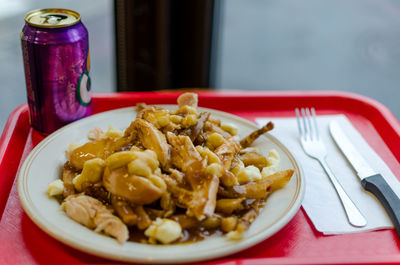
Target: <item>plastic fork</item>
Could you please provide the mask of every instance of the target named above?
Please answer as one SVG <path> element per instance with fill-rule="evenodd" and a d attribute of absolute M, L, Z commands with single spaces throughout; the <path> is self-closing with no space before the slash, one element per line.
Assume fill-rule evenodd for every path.
<path fill-rule="evenodd" d="M 304 151 L 307 155 L 319 161 L 319 162 L 328 176 L 335 189 L 343 207 L 350 224 L 356 227 L 362 227 L 366 225 L 367 221 L 356 206 L 349 197 L 329 167 L 326 161 L 327 151 L 324 143 L 319 134 L 316 118 L 315 109 L 301 108 L 300 112 L 298 108 L 297 108 L 295 109 L 301 144 Z"/>

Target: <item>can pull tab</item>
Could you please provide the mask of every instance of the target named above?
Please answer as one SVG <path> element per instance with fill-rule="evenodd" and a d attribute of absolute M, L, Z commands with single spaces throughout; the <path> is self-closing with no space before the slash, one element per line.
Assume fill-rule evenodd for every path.
<path fill-rule="evenodd" d="M 60 21 L 68 18 L 68 16 L 60 14 L 48 14 L 44 16 L 41 17 L 45 19 L 43 23 L 54 25 L 58 24 Z"/>

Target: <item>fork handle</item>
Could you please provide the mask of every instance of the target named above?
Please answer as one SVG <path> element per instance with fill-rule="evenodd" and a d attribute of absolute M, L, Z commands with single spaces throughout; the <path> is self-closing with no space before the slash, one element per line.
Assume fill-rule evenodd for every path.
<path fill-rule="evenodd" d="M 330 169 L 328 165 L 324 159 L 320 159 L 318 160 L 322 166 L 329 177 L 329 178 L 335 189 L 339 197 L 346 214 L 349 222 L 352 225 L 356 227 L 361 227 L 366 226 L 367 222 L 365 218 L 361 213 L 359 210 L 349 197 Z"/>

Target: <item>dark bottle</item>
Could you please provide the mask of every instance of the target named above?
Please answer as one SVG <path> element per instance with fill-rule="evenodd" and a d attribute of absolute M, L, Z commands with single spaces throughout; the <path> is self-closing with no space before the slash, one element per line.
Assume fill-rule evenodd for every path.
<path fill-rule="evenodd" d="M 211 54 L 211 48 L 214 5 L 214 0 L 193 0 L 189 1 L 179 0 L 115 0 L 115 19 L 117 62 L 117 91 L 140 91 L 185 88 L 204 88 L 209 87 Z"/>

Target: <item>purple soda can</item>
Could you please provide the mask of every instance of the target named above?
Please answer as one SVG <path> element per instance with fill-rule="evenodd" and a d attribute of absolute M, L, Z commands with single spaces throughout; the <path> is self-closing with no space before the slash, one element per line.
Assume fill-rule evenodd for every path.
<path fill-rule="evenodd" d="M 88 32 L 80 18 L 80 14 L 74 11 L 65 9 L 41 9 L 28 12 L 25 17 L 25 24 L 20 35 L 22 47 L 30 121 L 32 127 L 44 134 L 48 134 L 71 122 L 90 115 L 92 111 L 89 70 L 90 66 Z"/>

